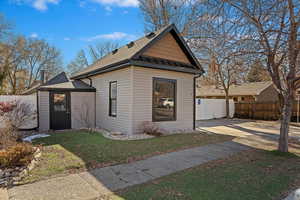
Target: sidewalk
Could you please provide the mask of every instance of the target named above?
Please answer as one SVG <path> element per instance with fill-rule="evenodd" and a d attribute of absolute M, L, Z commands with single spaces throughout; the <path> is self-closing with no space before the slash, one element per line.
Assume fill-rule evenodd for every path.
<path fill-rule="evenodd" d="M 214 144 L 193 148 L 152 157 L 147 159 L 127 164 L 123 164 L 109 167 L 101 168 L 90 171 L 47 180 L 31 184 L 14 187 L 8 190 L 9 198 L 15 200 L 70 200 L 88 200 L 97 199 L 104 195 L 111 195 L 114 191 L 138 184 L 144 183 L 157 178 L 186 169 L 197 166 L 210 161 L 226 157 L 238 152 L 249 149 L 249 147 L 236 143 L 230 141 L 222 143 Z"/>

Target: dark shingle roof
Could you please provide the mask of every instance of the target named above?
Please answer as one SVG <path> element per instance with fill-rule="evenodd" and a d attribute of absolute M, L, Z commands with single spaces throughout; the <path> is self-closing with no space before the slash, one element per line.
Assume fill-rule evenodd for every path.
<path fill-rule="evenodd" d="M 38 90 L 45 91 L 53 91 L 51 90 L 60 91 L 79 91 L 94 92 L 97 90 L 93 87 L 80 80 L 70 80 L 65 73 L 66 72 L 62 72 L 41 86 L 40 86 Z"/>
<path fill-rule="evenodd" d="M 151 33 L 145 36 L 118 49 L 110 53 L 97 61 L 93 64 L 79 72 L 75 74 L 72 78 L 77 79 L 86 76 L 94 75 L 94 72 L 118 65 L 121 65 L 130 62 L 130 60 L 136 59 L 138 55 L 151 45 L 154 41 L 163 37 L 167 32 L 168 34 L 171 30 L 177 38 L 178 36 L 177 40 L 181 45 L 183 49 L 187 52 L 189 59 L 193 62 L 194 71 L 202 72 L 203 70 L 201 66 L 189 48 L 179 34 L 178 31 L 174 25 L 170 25 L 153 33 Z"/>

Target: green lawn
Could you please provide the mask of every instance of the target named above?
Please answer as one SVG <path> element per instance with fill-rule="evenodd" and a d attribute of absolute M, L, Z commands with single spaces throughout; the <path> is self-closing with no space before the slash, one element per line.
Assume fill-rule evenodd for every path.
<path fill-rule="evenodd" d="M 214 161 L 204 165 L 167 176 L 148 183 L 132 187 L 118 192 L 118 196 L 112 199 L 124 199 L 129 200 L 136 199 L 151 200 L 213 200 L 217 199 L 224 200 L 277 200 L 281 199 L 283 194 L 299 184 L 300 172 L 300 158 L 296 156 L 283 156 L 277 155 L 273 152 L 261 151 L 253 151 L 255 150 L 241 153 L 224 160 Z"/>
<path fill-rule="evenodd" d="M 121 141 L 111 140 L 104 137 L 99 133 L 78 132 L 69 132 L 52 134 L 50 137 L 37 139 L 33 143 L 37 145 L 42 145 L 42 157 L 37 166 L 24 181 L 26 183 L 48 178 L 55 175 L 59 175 L 76 171 L 88 168 L 100 167 L 143 159 L 147 157 L 155 155 L 187 148 L 226 141 L 233 138 L 229 136 L 211 134 L 213 135 L 194 133 L 196 134 L 181 134 L 165 136 L 142 140 L 134 141 Z"/>

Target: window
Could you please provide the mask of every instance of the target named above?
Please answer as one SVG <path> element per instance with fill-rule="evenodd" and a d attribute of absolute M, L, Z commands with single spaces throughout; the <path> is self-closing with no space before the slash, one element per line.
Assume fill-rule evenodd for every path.
<path fill-rule="evenodd" d="M 153 110 L 152 115 L 153 121 L 175 121 L 176 119 L 176 80 L 165 79 L 161 78 L 153 78 Z"/>
<path fill-rule="evenodd" d="M 54 111 L 66 111 L 66 96 L 65 94 L 61 94 L 55 93 L 54 96 L 53 104 L 54 106 Z"/>
<path fill-rule="evenodd" d="M 115 81 L 109 83 L 109 116 L 116 117 L 117 115 L 117 82 Z"/>

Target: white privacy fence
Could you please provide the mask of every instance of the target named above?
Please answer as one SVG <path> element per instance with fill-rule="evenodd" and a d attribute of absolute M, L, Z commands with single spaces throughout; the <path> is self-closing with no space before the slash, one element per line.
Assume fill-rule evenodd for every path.
<path fill-rule="evenodd" d="M 213 119 L 226 117 L 226 103 L 225 99 L 196 99 L 196 120 L 200 120 Z M 230 117 L 233 117 L 234 115 L 234 101 L 231 99 L 229 102 L 229 109 Z"/>
<path fill-rule="evenodd" d="M 21 101 L 31 105 L 34 111 L 36 112 L 37 110 L 37 99 L 36 95 L 0 95 L 0 102 L 20 101 Z M 32 117 L 35 119 L 29 121 L 25 123 L 27 125 L 23 127 L 20 128 L 29 129 L 37 127 L 37 121 L 36 117 Z M 0 128 L 3 127 L 3 121 L 0 116 Z"/>
<path fill-rule="evenodd" d="M 30 104 L 36 108 L 37 98 L 36 100 L 36 95 L 0 95 L 0 102 L 19 101 L 17 100 L 19 100 L 23 102 L 27 102 L 26 103 Z"/>

